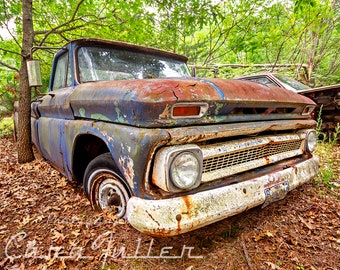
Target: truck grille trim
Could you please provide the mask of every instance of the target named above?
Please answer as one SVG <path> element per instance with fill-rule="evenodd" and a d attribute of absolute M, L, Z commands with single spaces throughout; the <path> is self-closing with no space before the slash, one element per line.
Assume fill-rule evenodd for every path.
<path fill-rule="evenodd" d="M 222 143 L 201 147 L 203 152 L 203 169 L 202 182 L 206 182 L 211 181 L 237 173 L 244 172 L 259 167 L 277 162 L 281 160 L 303 154 L 304 140 L 303 135 L 284 135 L 282 136 L 272 136 L 253 139 L 248 139 L 240 141 Z"/>

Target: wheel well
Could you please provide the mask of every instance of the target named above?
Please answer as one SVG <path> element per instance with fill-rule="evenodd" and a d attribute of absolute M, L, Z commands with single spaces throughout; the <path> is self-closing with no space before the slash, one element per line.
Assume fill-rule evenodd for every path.
<path fill-rule="evenodd" d="M 86 134 L 88 135 L 83 135 L 77 138 L 74 149 L 73 158 L 73 173 L 74 177 L 77 182 L 82 183 L 85 170 L 90 162 L 92 160 L 96 157 L 104 153 L 109 152 L 109 150 L 103 140 L 95 136 Z"/>

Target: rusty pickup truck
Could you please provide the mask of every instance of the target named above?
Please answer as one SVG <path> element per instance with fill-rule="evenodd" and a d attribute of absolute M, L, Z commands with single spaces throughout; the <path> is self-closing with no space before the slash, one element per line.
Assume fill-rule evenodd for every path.
<path fill-rule="evenodd" d="M 310 180 L 317 174 L 319 167 L 318 157 L 312 155 L 316 145 L 315 121 L 310 117 L 316 104 L 308 98 L 284 89 L 237 80 L 192 78 L 188 69 L 186 57 L 156 49 L 120 42 L 99 39 L 86 38 L 71 41 L 56 53 L 53 63 L 48 93 L 32 103 L 32 141 L 44 158 L 68 178 L 81 182 L 94 209 L 114 211 L 117 218 L 125 218 L 137 230 L 155 236 L 173 236 L 205 226 L 259 205 L 265 205 L 284 198 L 289 191 Z"/>

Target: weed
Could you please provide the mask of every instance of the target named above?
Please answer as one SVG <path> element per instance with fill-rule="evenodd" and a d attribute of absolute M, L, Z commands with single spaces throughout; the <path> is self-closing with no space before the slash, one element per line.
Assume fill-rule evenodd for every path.
<path fill-rule="evenodd" d="M 316 118 L 317 122 L 316 128 L 317 136 L 318 138 L 322 138 L 321 142 L 322 141 L 326 140 L 325 139 L 325 133 L 323 133 L 322 128 L 323 121 L 322 120 L 322 116 L 321 118 L 323 106 L 322 104 L 320 107 L 320 109 L 318 113 L 317 120 Z"/>
<path fill-rule="evenodd" d="M 333 188 L 333 185 L 332 180 L 333 180 L 335 176 L 334 172 L 332 168 L 329 168 L 325 167 L 320 170 L 319 175 L 321 181 L 319 182 L 323 182 L 326 187 L 329 188 Z"/>
<path fill-rule="evenodd" d="M 333 132 L 325 132 L 322 128 L 323 121 L 321 116 L 322 114 L 323 105 L 322 104 L 318 113 L 316 129 L 318 139 L 319 137 L 319 142 L 323 142 L 321 143 L 327 142 L 333 145 L 334 145 L 337 143 L 339 135 L 340 135 L 340 124 L 338 123 Z"/>
<path fill-rule="evenodd" d="M 338 138 L 340 134 L 340 123 L 337 123 L 337 127 L 336 125 L 335 130 L 334 132 L 330 134 L 329 138 L 329 142 L 334 145 L 335 144 L 337 143 Z"/>

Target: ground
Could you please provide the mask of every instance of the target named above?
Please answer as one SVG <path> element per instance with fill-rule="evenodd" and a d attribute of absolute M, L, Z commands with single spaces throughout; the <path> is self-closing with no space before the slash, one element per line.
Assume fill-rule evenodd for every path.
<path fill-rule="evenodd" d="M 122 220 L 117 221 L 107 213 L 98 213 L 92 209 L 80 186 L 67 180 L 37 155 L 36 161 L 21 165 L 17 163 L 16 146 L 11 138 L 0 139 L 0 269 L 190 269 L 318 269 L 331 270 L 340 269 L 340 145 L 320 145 L 318 152 L 322 162 L 321 173 L 316 179 L 289 193 L 285 199 L 264 208 L 258 207 L 236 216 L 183 235 L 167 238 L 155 238 L 138 232 Z"/>

